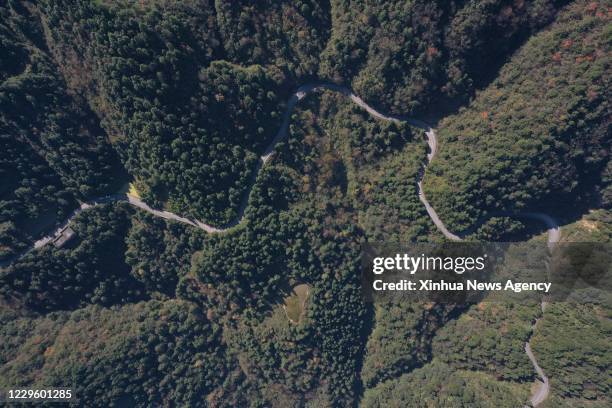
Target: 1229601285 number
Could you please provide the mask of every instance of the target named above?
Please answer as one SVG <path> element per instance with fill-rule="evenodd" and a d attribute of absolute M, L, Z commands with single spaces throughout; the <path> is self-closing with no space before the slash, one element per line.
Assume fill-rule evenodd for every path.
<path fill-rule="evenodd" d="M 4 390 L 1 395 L 0 401 L 22 401 L 45 400 L 68 401 L 74 399 L 74 393 L 72 388 L 42 388 L 38 389 L 20 388 L 13 388 Z"/>

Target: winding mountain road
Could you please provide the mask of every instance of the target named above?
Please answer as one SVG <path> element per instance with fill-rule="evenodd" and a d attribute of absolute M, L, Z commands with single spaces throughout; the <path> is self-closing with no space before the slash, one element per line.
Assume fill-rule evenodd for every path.
<path fill-rule="evenodd" d="M 525 344 L 525 351 L 535 370 L 538 375 L 540 380 L 536 382 L 534 391 L 530 399 L 531 406 L 536 407 L 540 404 L 548 397 L 550 390 L 549 381 L 543 370 L 538 363 L 536 358 L 532 351 L 529 339 Z M 560 239 L 560 228 L 558 223 L 554 218 L 547 214 L 534 212 L 513 213 L 515 214 L 506 213 L 502 214 L 516 218 L 526 218 L 541 222 L 547 227 L 547 241 L 549 252 L 551 252 Z M 431 220 L 446 238 L 453 241 L 461 241 L 462 237 L 449 231 L 434 209 L 427 200 L 422 187 L 423 175 L 418 179 L 418 195 L 420 200 L 426 209 Z M 430 127 L 426 127 L 426 132 L 429 149 L 430 150 L 427 157 L 427 165 L 433 160 L 437 151 L 437 138 L 434 130 Z M 532 333 L 534 332 L 541 317 L 536 319 L 532 327 Z M 543 314 L 547 303 L 543 300 L 541 304 L 541 310 Z"/>
<path fill-rule="evenodd" d="M 113 202 L 124 201 L 158 217 L 183 223 L 199 228 L 209 233 L 219 233 L 224 232 L 238 225 L 244 221 L 244 212 L 248 203 L 250 194 L 259 170 L 272 158 L 276 145 L 287 136 L 292 112 L 296 105 L 309 94 L 321 90 L 330 90 L 341 94 L 347 97 L 354 103 L 362 108 L 373 117 L 381 120 L 397 122 L 405 122 L 413 126 L 424 130 L 429 148 L 427 159 L 417 183 L 419 199 L 424 206 L 431 220 L 446 238 L 453 241 L 463 240 L 460 236 L 449 231 L 427 199 L 423 191 L 422 184 L 426 166 L 433 160 L 437 151 L 437 137 L 434 129 L 423 121 L 405 116 L 397 115 L 385 115 L 369 105 L 347 87 L 327 82 L 317 82 L 303 85 L 296 90 L 289 99 L 282 120 L 279 130 L 262 154 L 256 168 L 254 169 L 248 194 L 245 194 L 235 220 L 222 227 L 218 227 L 196 220 L 180 216 L 168 211 L 154 209 L 135 196 L 124 194 L 118 194 L 102 197 L 80 205 L 54 232 L 36 241 L 31 248 L 7 261 L 0 262 L 0 267 L 6 267 L 33 249 L 38 249 L 47 244 L 60 234 L 62 229 L 66 226 L 81 212 L 97 205 Z M 536 390 L 530 399 L 532 406 L 536 406 L 546 399 L 549 393 L 549 386 L 548 379 L 534 356 L 529 341 L 525 346 L 525 351 L 528 356 L 541 380 Z M 541 213 L 521 213 L 508 215 L 519 218 L 530 218 L 544 223 L 548 229 L 548 243 L 550 249 L 559 239 L 560 233 L 558 224 L 551 216 Z M 546 304 L 542 301 L 542 312 Z M 534 322 L 533 329 L 537 324 L 539 319 Z"/>

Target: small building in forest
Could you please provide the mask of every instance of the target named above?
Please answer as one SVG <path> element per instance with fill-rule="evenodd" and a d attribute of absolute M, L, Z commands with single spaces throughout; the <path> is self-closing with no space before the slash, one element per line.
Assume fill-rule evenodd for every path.
<path fill-rule="evenodd" d="M 61 248 L 76 235 L 75 231 L 71 228 L 67 226 L 61 230 L 59 235 L 53 239 L 53 245 L 57 248 Z"/>

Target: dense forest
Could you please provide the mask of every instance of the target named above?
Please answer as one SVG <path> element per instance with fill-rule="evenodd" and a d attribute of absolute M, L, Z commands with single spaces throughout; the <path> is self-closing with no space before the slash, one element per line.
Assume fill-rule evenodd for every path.
<path fill-rule="evenodd" d="M 476 87 L 483 86 L 510 53 L 514 50 L 531 34 L 551 21 L 561 6 L 568 2 L 561 0 L 515 1 L 509 0 L 445 0 L 383 1 L 376 4 L 364 1 L 332 1 L 332 34 L 321 60 L 321 74 L 338 82 L 350 83 L 359 94 L 373 104 L 398 113 L 435 112 L 432 101 L 463 102 Z"/>
<path fill-rule="evenodd" d="M 258 64 L 278 67 L 287 75 L 295 80 L 315 77 L 318 69 L 318 59 L 328 40 L 331 26 L 329 4 L 325 1 L 302 0 L 296 1 L 282 1 L 263 0 L 255 2 L 241 0 L 235 1 L 222 1 L 216 0 L 214 4 L 219 32 L 227 59 L 238 64 Z"/>
<path fill-rule="evenodd" d="M 523 348 L 531 333 L 531 323 L 537 316 L 537 305 L 526 305 L 510 303 L 493 303 L 483 302 L 473 306 L 457 319 L 450 322 L 437 332 L 432 345 L 432 353 L 447 364 L 458 369 L 473 370 L 489 372 L 499 379 L 515 381 L 524 378 L 528 378 L 534 375 L 533 367 L 524 352 Z"/>
<path fill-rule="evenodd" d="M 0 40 L 3 56 L 0 66 L 0 176 L 2 180 L 0 187 L 0 260 L 11 257 L 26 247 L 26 243 L 40 230 L 32 225 L 52 222 L 54 216 L 61 220 L 74 207 L 76 200 L 83 200 L 117 187 L 117 179 L 123 174 L 117 155 L 108 142 L 105 134 L 92 112 L 69 92 L 66 84 L 46 50 L 42 37 L 42 28 L 33 24 L 31 12 L 17 1 L 8 6 L 0 6 Z"/>
<path fill-rule="evenodd" d="M 0 6 L 0 387 L 74 387 L 81 406 L 339 407 L 367 406 L 517 407 L 527 403 L 536 374 L 523 348 L 528 340 L 551 381 L 551 394 L 543 406 L 608 406 L 612 398 L 609 376 L 610 309 L 604 304 L 549 304 L 543 314 L 539 305 L 485 302 L 463 305 L 399 301 L 367 303 L 362 294 L 362 244 L 370 242 L 444 242 L 419 198 L 417 182 L 423 174 L 425 195 L 452 232 L 470 230 L 469 240 L 542 242 L 541 228 L 499 213 L 506 211 L 541 210 L 561 216 L 563 241 L 611 242 L 612 168 L 610 164 L 610 3 L 604 0 L 302 1 L 124 0 L 6 0 Z M 436 123 L 440 151 L 426 169 L 427 146 L 422 129 L 402 121 L 379 120 L 337 91 L 316 91 L 301 100 L 288 118 L 288 135 L 274 146 L 274 156 L 262 166 L 260 158 L 278 133 L 292 91 L 310 81 L 328 81 L 348 87 L 381 112 L 420 118 Z M 155 216 L 123 202 L 99 204 L 78 214 L 70 224 L 75 236 L 62 248 L 50 244 L 30 251 L 33 242 L 58 225 L 82 202 L 115 194 L 128 182 L 148 205 L 229 230 L 217 234 Z M 298 287 L 304 290 L 296 319 L 288 309 Z"/>
<path fill-rule="evenodd" d="M 604 288 L 596 291 L 606 300 L 600 304 L 568 302 L 549 303 L 532 341 L 534 352 L 541 356 L 542 364 L 548 367 L 554 397 L 546 406 L 576 407 L 591 404 L 597 407 L 607 405 L 612 393 L 612 383 L 608 375 L 611 359 L 609 352 L 609 340 L 612 333 L 612 310 L 610 306 L 610 292 Z M 608 210 L 599 210 L 590 212 L 574 223 L 567 225 L 564 230 L 567 241 L 584 242 L 612 242 L 612 213 Z M 581 364 L 577 366 L 572 362 L 580 354 Z"/>
<path fill-rule="evenodd" d="M 141 406 L 162 405 L 171 401 L 175 404 L 190 405 L 198 404 L 221 382 L 227 369 L 224 349 L 219 345 L 220 327 L 208 320 L 202 310 L 193 304 L 175 300 L 165 302 L 151 301 L 109 309 L 98 306 L 89 306 L 73 312 L 52 313 L 42 317 L 11 316 L 2 312 L 2 338 L 11 338 L 11 343 L 3 345 L 0 357 L 2 363 L 0 381 L 3 387 L 14 385 L 14 379 L 34 387 L 76 386 L 81 406 Z M 112 381 L 111 389 L 106 383 L 111 377 Z M 17 338 L 22 341 L 13 343 Z"/>
<path fill-rule="evenodd" d="M 476 407 L 480 408 L 497 407 L 511 407 L 520 406 L 527 397 L 528 391 L 519 387 L 515 384 L 500 382 L 491 377 L 472 371 L 456 371 L 441 363 L 435 362 L 422 368 L 417 369 L 396 379 L 384 383 L 370 390 L 365 393 L 362 406 L 375 408 L 393 406 Z"/>
<path fill-rule="evenodd" d="M 531 38 L 524 47 L 511 58 L 491 85 L 478 94 L 474 101 L 454 115 L 445 118 L 439 125 L 440 152 L 425 175 L 425 191 L 440 215 L 453 229 L 459 231 L 471 226 L 487 212 L 554 207 L 548 203 L 571 202 L 575 205 L 589 196 L 605 176 L 605 168 L 609 161 L 610 135 L 610 52 L 609 19 L 607 10 L 592 3 L 587 7 L 579 2 L 567 9 L 550 28 Z M 602 205 L 607 205 L 603 196 Z"/>
<path fill-rule="evenodd" d="M 235 218 L 243 196 L 248 188 L 257 155 L 272 138 L 280 123 L 281 102 L 276 94 L 284 74 L 277 69 L 264 69 L 261 65 L 239 66 L 223 61 L 212 62 L 220 51 L 216 29 L 204 30 L 207 16 L 193 17 L 193 8 L 201 7 L 203 12 L 210 9 L 203 2 L 185 3 L 179 2 L 143 10 L 127 4 L 99 7 L 88 1 L 77 2 L 49 1 L 45 6 L 45 24 L 49 33 L 53 53 L 65 61 L 66 76 L 91 65 L 91 76 L 73 84 L 75 91 L 85 94 L 93 108 L 101 117 L 127 169 L 134 178 L 143 196 L 150 202 L 219 225 L 227 224 Z M 60 27 L 74 25 L 82 30 L 65 30 Z M 84 47 L 87 51 L 75 57 L 76 49 Z M 85 33 L 86 37 L 73 34 Z"/>
<path fill-rule="evenodd" d="M 38 251 L 31 252 L 8 267 L 0 278 L 5 296 L 10 297 L 17 293 L 21 294 L 20 299 L 28 308 L 45 311 L 72 308 L 94 303 L 108 306 L 140 299 L 144 293 L 141 284 L 129 276 L 129 269 L 122 257 L 114 257 L 108 255 L 125 252 L 124 236 L 128 227 L 128 208 L 120 205 L 115 211 L 104 208 L 96 208 L 82 213 L 72 226 L 77 236 L 82 238 L 74 248 L 59 248 L 49 245 Z M 71 245 L 75 243 L 76 239 L 72 239 Z"/>

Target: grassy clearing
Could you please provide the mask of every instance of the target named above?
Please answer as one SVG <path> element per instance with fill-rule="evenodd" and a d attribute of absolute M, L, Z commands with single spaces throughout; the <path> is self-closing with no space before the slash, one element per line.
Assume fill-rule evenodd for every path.
<path fill-rule="evenodd" d="M 306 303 L 310 290 L 310 286 L 306 284 L 299 284 L 294 287 L 291 295 L 285 298 L 283 307 L 285 311 L 287 317 L 292 323 L 297 324 L 300 322 L 304 314 Z"/>

